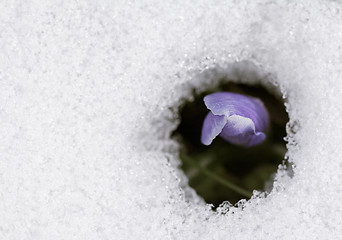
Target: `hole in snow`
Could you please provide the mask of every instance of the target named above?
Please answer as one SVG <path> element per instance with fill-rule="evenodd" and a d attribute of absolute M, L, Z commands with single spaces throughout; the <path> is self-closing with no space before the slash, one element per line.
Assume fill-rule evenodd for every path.
<path fill-rule="evenodd" d="M 286 144 L 284 140 L 286 133 L 285 126 L 289 119 L 284 104 L 279 93 L 274 94 L 275 90 L 269 87 L 266 90 L 264 82 L 269 82 L 269 76 L 261 74 L 254 64 L 247 62 L 240 62 L 225 68 L 210 69 L 198 76 L 198 82 L 207 89 L 198 93 L 194 90 L 192 100 L 184 103 L 180 109 L 179 113 L 181 121 L 173 135 L 181 143 L 180 158 L 182 162 L 181 167 L 188 179 L 188 184 L 208 203 L 217 207 L 224 202 L 228 201 L 234 205 L 242 199 L 249 199 L 255 189 L 266 194 L 271 191 L 275 174 L 279 166 L 287 164 L 284 159 L 286 151 Z M 209 110 L 204 106 L 203 97 L 216 91 L 225 91 L 239 93 L 256 97 L 262 100 L 269 113 L 270 119 L 270 129 L 265 140 L 262 144 L 249 148 L 241 147 L 231 144 L 219 137 L 215 138 L 212 144 L 208 146 L 203 145 L 200 140 L 203 121 Z M 237 186 L 250 194 L 248 197 L 240 192 L 227 187 L 227 182 Z"/>

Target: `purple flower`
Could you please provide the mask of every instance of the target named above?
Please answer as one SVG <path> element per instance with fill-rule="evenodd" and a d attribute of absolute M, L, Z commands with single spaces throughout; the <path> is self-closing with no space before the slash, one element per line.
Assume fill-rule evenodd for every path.
<path fill-rule="evenodd" d="M 269 118 L 268 113 L 263 103 L 257 98 L 229 92 L 218 92 L 211 94 L 204 97 L 205 106 L 210 110 L 203 123 L 201 141 L 205 145 L 210 145 L 215 137 L 219 135 L 224 139 L 229 142 L 236 145 L 246 146 L 247 147 L 256 145 L 264 141 L 266 137 L 265 132 L 267 131 L 269 123 Z"/>

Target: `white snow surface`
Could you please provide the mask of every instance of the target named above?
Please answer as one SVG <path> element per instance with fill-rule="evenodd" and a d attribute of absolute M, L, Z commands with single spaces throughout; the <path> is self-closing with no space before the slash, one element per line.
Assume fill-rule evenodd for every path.
<path fill-rule="evenodd" d="M 36 1 L 0 1 L 0 8 L 0 144 L 0 239 L 232 239 L 339 239 L 342 235 L 342 15 L 342 5 L 337 1 L 310 0 L 304 1 L 219 0 L 173 1 Z M 179 168 L 180 161 L 178 155 L 179 143 L 170 136 L 179 123 L 178 109 L 181 104 L 192 98 L 193 91 L 199 93 L 215 85 L 223 75 L 232 81 L 263 85 L 276 93 L 282 92 L 290 118 L 288 126 L 288 160 L 295 165 L 293 178 L 289 178 L 282 170 L 278 171 L 274 189 L 267 197 L 257 196 L 237 207 L 222 207 L 221 212 L 214 212 L 187 184 L 186 178 Z"/>

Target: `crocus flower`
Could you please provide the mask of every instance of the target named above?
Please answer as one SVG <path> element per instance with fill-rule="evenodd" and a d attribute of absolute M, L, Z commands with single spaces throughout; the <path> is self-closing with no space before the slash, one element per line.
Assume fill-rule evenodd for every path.
<path fill-rule="evenodd" d="M 205 106 L 210 110 L 203 123 L 201 141 L 205 145 L 210 145 L 212 142 L 218 135 L 227 141 L 233 144 L 248 147 L 256 145 L 264 141 L 266 137 L 265 132 L 267 131 L 269 123 L 269 118 L 268 113 L 262 101 L 257 98 L 229 92 L 218 92 L 211 94 L 204 97 Z"/>

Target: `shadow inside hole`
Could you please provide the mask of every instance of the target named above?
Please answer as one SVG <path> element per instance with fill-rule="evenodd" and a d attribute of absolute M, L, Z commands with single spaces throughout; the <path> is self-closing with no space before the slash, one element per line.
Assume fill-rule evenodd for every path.
<path fill-rule="evenodd" d="M 223 201 L 228 201 L 232 204 L 236 204 L 239 200 L 249 198 L 240 193 L 232 190 L 220 182 L 220 179 L 231 183 L 249 192 L 251 197 L 253 190 L 268 192 L 272 189 L 273 181 L 273 177 L 278 168 L 279 164 L 284 164 L 284 158 L 286 151 L 286 145 L 283 139 L 286 135 L 285 126 L 289 119 L 285 109 L 284 103 L 271 94 L 261 86 L 253 86 L 231 83 L 225 83 L 218 86 L 214 91 L 206 92 L 195 97 L 195 101 L 184 104 L 180 111 L 181 123 L 174 133 L 174 137 L 178 138 L 182 144 L 183 148 L 181 150 L 180 157 L 182 161 L 182 168 L 189 180 L 189 185 L 208 203 L 212 204 L 217 208 Z M 267 135 L 267 139 L 260 145 L 248 148 L 236 146 L 227 142 L 218 136 L 209 147 L 204 145 L 200 142 L 202 125 L 205 117 L 209 111 L 204 104 L 203 97 L 215 91 L 225 91 L 234 92 L 257 97 L 263 101 L 269 113 L 270 119 L 270 129 Z M 209 177 L 208 172 L 215 176 Z"/>

